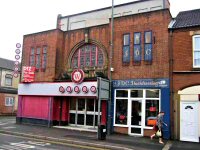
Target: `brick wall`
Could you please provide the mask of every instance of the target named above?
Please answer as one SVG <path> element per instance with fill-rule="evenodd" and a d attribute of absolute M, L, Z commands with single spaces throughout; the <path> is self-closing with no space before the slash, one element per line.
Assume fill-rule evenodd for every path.
<path fill-rule="evenodd" d="M 179 29 L 174 31 L 173 34 L 173 69 L 174 73 L 173 74 L 174 92 L 178 92 L 177 91 L 187 87 L 200 84 L 200 81 L 198 80 L 200 77 L 200 73 L 194 71 L 200 71 L 200 70 L 196 69 L 193 68 L 193 58 L 192 39 L 192 35 L 194 35 L 196 31 L 198 31 L 200 30 L 200 26 L 199 28 L 195 28 Z M 185 73 L 181 73 L 181 71 L 185 71 Z"/>
<path fill-rule="evenodd" d="M 158 78 L 169 77 L 168 73 L 169 69 L 169 65 L 168 60 L 169 60 L 168 53 L 168 33 L 167 28 L 170 21 L 171 17 L 167 9 L 162 11 L 156 11 L 154 12 L 141 14 L 115 19 L 115 30 L 114 37 L 115 35 L 114 44 L 114 58 L 113 62 L 115 70 L 113 73 L 113 79 L 119 79 L 142 78 Z M 153 60 L 151 65 L 145 63 L 144 58 L 144 31 L 149 31 L 147 30 L 152 30 L 153 36 Z M 142 60 L 140 65 L 134 65 L 133 60 L 133 40 L 134 32 L 142 32 Z M 130 46 L 131 62 L 126 65 L 122 63 L 122 41 L 124 33 L 130 33 Z"/>
<path fill-rule="evenodd" d="M 169 77 L 168 36 L 168 25 L 171 19 L 171 14 L 170 16 L 169 10 L 161 10 L 157 11 L 145 13 L 116 18 L 114 20 L 114 39 L 113 66 L 114 70 L 113 75 L 113 79 L 119 79 L 142 78 L 160 78 Z M 47 68 L 45 72 L 40 71 L 36 73 L 35 81 L 52 81 L 59 76 L 59 74 L 69 69 L 69 64 L 70 54 L 80 43 L 84 41 L 84 36 L 85 30 L 88 30 L 89 35 L 89 39 L 93 40 L 98 44 L 104 46 L 105 61 L 105 65 L 108 69 L 109 65 L 110 45 L 110 40 L 111 30 L 110 25 L 104 25 L 93 27 L 86 29 L 81 29 L 64 32 L 58 30 L 54 30 L 37 33 L 24 36 L 23 57 L 23 65 L 29 65 L 29 61 L 30 49 L 32 46 L 36 47 L 38 46 L 47 45 L 48 49 Z M 153 35 L 153 59 L 152 64 L 146 64 L 144 61 L 144 32 L 152 29 Z M 142 62 L 138 65 L 133 64 L 133 36 L 134 32 L 142 32 Z M 122 46 L 123 34 L 130 33 L 130 46 L 131 62 L 128 64 L 122 64 Z"/>
<path fill-rule="evenodd" d="M 45 71 L 44 72 L 40 70 L 37 73 L 36 71 L 35 81 L 52 81 L 55 79 L 56 67 L 57 65 L 59 68 L 60 63 L 59 60 L 62 61 L 59 57 L 59 54 L 56 61 L 56 53 L 62 53 L 59 51 L 62 51 L 63 47 L 63 34 L 61 31 L 57 30 L 49 30 L 51 31 L 47 31 L 33 34 L 27 35 L 24 36 L 23 47 L 22 62 L 22 66 L 29 66 L 29 60 L 31 48 L 32 47 L 36 48 L 39 47 L 41 48 L 46 45 L 47 47 L 47 66 Z"/>

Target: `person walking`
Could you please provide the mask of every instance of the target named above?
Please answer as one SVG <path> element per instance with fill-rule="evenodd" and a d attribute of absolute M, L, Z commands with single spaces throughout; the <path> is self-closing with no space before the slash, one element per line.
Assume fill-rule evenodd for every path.
<path fill-rule="evenodd" d="M 164 114 L 166 114 L 162 111 L 158 113 L 160 114 L 157 115 L 157 121 L 155 126 L 154 127 L 155 133 L 150 136 L 151 139 L 153 139 L 153 137 L 158 136 L 159 138 L 159 143 L 164 144 L 162 140 L 163 133 L 162 129 L 163 125 L 167 126 L 167 125 L 163 120 Z"/>

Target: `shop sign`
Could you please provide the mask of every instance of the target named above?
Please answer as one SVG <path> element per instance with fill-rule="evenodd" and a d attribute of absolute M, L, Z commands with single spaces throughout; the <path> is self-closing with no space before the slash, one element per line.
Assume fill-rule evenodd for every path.
<path fill-rule="evenodd" d="M 88 97 L 92 96 L 93 97 L 97 97 L 98 95 L 98 90 L 97 85 L 98 87 L 97 81 L 91 81 L 87 82 L 84 82 L 78 85 L 73 82 L 62 82 L 42 83 L 34 82 L 30 84 L 20 83 L 18 89 L 18 94 L 21 95 L 29 95 L 52 96 L 68 96 L 72 97 L 76 96 L 83 97 L 87 96 Z"/>
<path fill-rule="evenodd" d="M 116 88 L 130 88 L 137 87 L 144 88 L 149 87 L 153 88 L 157 87 L 162 88 L 169 88 L 169 79 L 165 78 L 161 78 L 157 79 L 138 79 L 122 80 L 113 80 L 113 87 Z"/>
<path fill-rule="evenodd" d="M 33 82 L 34 82 L 35 72 L 35 67 L 29 66 L 23 66 L 22 71 L 22 82 L 28 82 L 26 83 Z"/>
<path fill-rule="evenodd" d="M 82 83 L 82 82 L 84 78 L 84 71 L 81 69 L 75 69 L 71 74 L 71 78 L 74 83 L 78 84 Z"/>

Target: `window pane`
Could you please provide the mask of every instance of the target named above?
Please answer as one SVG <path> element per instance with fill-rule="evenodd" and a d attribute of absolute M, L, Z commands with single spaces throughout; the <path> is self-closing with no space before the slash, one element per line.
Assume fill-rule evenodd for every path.
<path fill-rule="evenodd" d="M 85 99 L 78 99 L 78 110 L 80 111 L 84 111 L 85 109 Z"/>
<path fill-rule="evenodd" d="M 6 77 L 5 80 L 5 84 L 9 86 L 13 85 L 12 84 L 12 78 Z"/>
<path fill-rule="evenodd" d="M 134 62 L 140 62 L 141 60 L 141 45 L 134 45 L 134 55 L 133 53 L 134 57 L 132 58 L 134 58 Z"/>
<path fill-rule="evenodd" d="M 75 52 L 72 58 L 71 65 L 72 68 L 76 68 L 80 67 L 81 68 L 88 67 L 92 67 L 96 66 L 98 67 L 102 67 L 104 62 L 104 58 L 103 53 L 101 49 L 98 49 L 96 45 L 85 45 L 83 46 Z M 80 53 L 79 51 L 80 49 Z"/>
<path fill-rule="evenodd" d="M 87 111 L 94 111 L 94 100 L 92 99 L 87 99 Z"/>
<path fill-rule="evenodd" d="M 152 32 L 150 31 L 146 32 L 145 33 L 145 43 L 152 43 Z"/>
<path fill-rule="evenodd" d="M 147 126 L 153 126 L 156 120 L 156 116 L 158 115 L 159 111 L 159 100 L 146 100 L 146 109 L 145 124 Z"/>
<path fill-rule="evenodd" d="M 74 113 L 70 113 L 70 117 L 68 118 L 70 118 L 69 123 L 71 124 L 75 124 L 75 114 Z"/>
<path fill-rule="evenodd" d="M 116 97 L 128 97 L 128 90 L 116 90 Z"/>
<path fill-rule="evenodd" d="M 76 110 L 76 101 L 77 100 L 74 99 L 70 100 L 70 110 Z"/>
<path fill-rule="evenodd" d="M 130 62 L 130 46 L 124 46 L 123 49 L 123 63 L 127 63 Z"/>
<path fill-rule="evenodd" d="M 144 97 L 143 96 L 143 90 L 131 90 L 131 97 L 136 98 Z"/>
<path fill-rule="evenodd" d="M 159 90 L 146 90 L 146 98 L 159 98 Z"/>
<path fill-rule="evenodd" d="M 140 44 L 141 38 L 141 33 L 134 33 L 134 44 Z"/>
<path fill-rule="evenodd" d="M 115 119 L 115 123 L 118 124 L 122 124 L 126 125 L 127 123 L 127 104 L 128 100 L 126 99 L 116 99 L 116 111 L 115 115 L 116 113 Z"/>
<path fill-rule="evenodd" d="M 34 55 L 34 48 L 31 48 L 31 55 Z"/>
<path fill-rule="evenodd" d="M 195 37 L 195 51 L 196 49 L 200 50 L 200 37 Z"/>
<path fill-rule="evenodd" d="M 123 43 L 125 45 L 123 46 L 130 45 L 130 34 L 128 34 L 124 35 Z"/>
<path fill-rule="evenodd" d="M 195 51 L 194 54 L 194 66 L 200 66 L 200 52 L 199 51 Z"/>

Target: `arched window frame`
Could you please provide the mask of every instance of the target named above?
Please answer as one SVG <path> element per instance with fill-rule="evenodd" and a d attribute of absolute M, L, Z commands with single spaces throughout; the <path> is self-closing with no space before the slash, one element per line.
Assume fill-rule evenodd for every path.
<path fill-rule="evenodd" d="M 105 66 L 105 60 L 106 58 L 103 49 L 95 44 L 91 43 L 87 43 L 89 44 L 84 44 L 78 47 L 72 54 L 70 64 L 70 68 L 74 69 L 77 68 L 89 68 L 93 67 L 102 68 Z M 101 58 L 101 61 L 99 61 L 99 58 Z M 88 62 L 89 59 L 89 65 L 87 64 Z M 89 58 L 87 61 L 88 56 Z M 76 66 L 75 67 L 75 62 L 76 64 Z M 76 62 L 74 61 L 78 61 Z"/>

